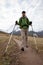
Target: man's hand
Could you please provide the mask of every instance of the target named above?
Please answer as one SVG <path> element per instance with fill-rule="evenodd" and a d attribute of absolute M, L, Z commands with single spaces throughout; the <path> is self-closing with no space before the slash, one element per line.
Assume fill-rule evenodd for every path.
<path fill-rule="evenodd" d="M 16 21 L 15 24 L 16 25 L 19 23 Z"/>
<path fill-rule="evenodd" d="M 30 25 L 32 26 L 32 21 L 30 21 Z"/>

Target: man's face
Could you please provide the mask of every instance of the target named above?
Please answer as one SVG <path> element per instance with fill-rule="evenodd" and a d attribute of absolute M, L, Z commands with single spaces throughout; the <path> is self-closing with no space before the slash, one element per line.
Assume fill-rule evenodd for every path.
<path fill-rule="evenodd" d="M 22 13 L 22 16 L 25 17 L 26 15 L 26 13 Z"/>

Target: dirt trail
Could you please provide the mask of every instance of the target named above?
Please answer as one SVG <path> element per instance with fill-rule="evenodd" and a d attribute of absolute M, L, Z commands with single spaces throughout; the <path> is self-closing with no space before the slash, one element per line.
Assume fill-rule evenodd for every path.
<path fill-rule="evenodd" d="M 30 47 L 27 48 L 26 47 L 24 52 L 22 52 L 22 54 L 20 56 L 20 60 L 23 64 L 24 65 L 43 65 L 43 61 L 38 54 L 39 53 L 37 53 Z M 20 45 L 20 41 L 19 41 L 16 39 L 14 39 L 14 42 L 15 40 L 18 45 L 19 47 Z"/>

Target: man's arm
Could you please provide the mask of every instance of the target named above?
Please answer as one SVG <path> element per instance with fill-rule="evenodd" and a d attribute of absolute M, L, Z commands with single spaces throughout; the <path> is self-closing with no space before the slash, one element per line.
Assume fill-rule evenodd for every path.
<path fill-rule="evenodd" d="M 19 20 L 19 24 L 21 27 L 22 18 L 22 16 Z"/>
<path fill-rule="evenodd" d="M 28 18 L 27 19 L 27 24 L 30 25 L 30 22 Z"/>
<path fill-rule="evenodd" d="M 16 21 L 16 25 L 21 25 L 21 21 L 22 21 L 20 17 L 19 21 L 20 22 Z"/>
<path fill-rule="evenodd" d="M 28 25 L 32 25 L 32 21 L 29 21 L 28 17 L 27 19 L 27 23 Z"/>

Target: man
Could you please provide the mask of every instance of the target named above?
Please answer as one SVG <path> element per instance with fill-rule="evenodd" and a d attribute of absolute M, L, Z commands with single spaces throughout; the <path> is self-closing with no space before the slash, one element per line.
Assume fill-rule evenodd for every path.
<path fill-rule="evenodd" d="M 21 47 L 22 46 L 21 50 L 24 51 L 24 47 L 28 47 L 27 42 L 28 44 L 27 38 L 28 40 L 28 31 L 29 25 L 32 25 L 32 22 L 30 22 L 26 15 L 26 12 L 24 11 L 22 11 L 22 16 L 19 20 L 19 24 L 16 20 L 16 24 L 20 26 L 21 30 L 21 33 L 22 43 Z"/>

